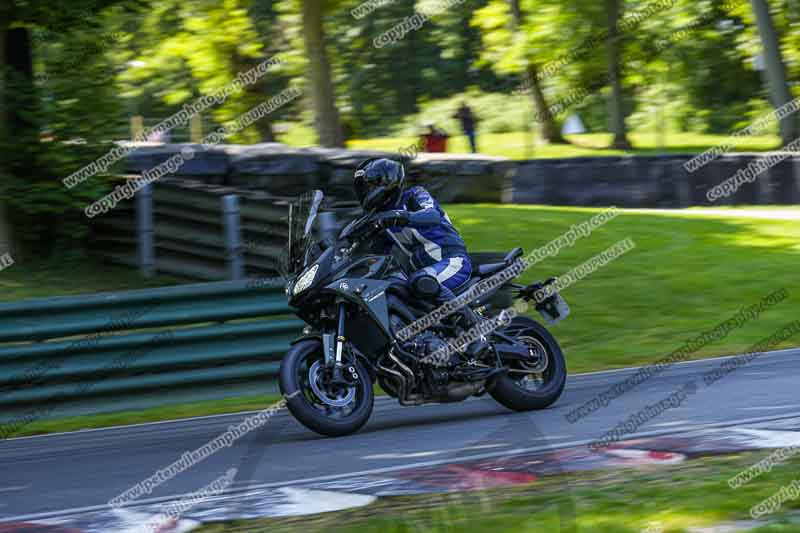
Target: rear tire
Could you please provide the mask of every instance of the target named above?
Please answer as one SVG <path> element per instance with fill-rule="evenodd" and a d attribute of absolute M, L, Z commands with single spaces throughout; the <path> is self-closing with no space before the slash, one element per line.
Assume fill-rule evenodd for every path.
<path fill-rule="evenodd" d="M 520 377 L 527 374 L 508 372 L 497 377 L 487 388 L 491 396 L 499 403 L 508 408 L 517 411 L 526 411 L 543 409 L 554 403 L 561 395 L 565 385 L 567 373 L 565 360 L 562 352 L 556 340 L 541 324 L 527 317 L 515 317 L 509 325 L 504 329 L 504 333 L 520 339 L 529 338 L 539 342 L 538 346 L 544 347 L 548 360 L 548 365 L 542 374 L 541 387 L 534 390 L 529 389 L 520 384 Z"/>
<path fill-rule="evenodd" d="M 353 394 L 352 400 L 342 407 L 331 406 L 314 391 L 310 384 L 311 377 L 317 375 L 323 358 L 323 343 L 316 339 L 307 339 L 294 344 L 281 361 L 279 376 L 280 389 L 284 397 L 290 397 L 287 402 L 287 407 L 297 420 L 313 431 L 326 436 L 341 436 L 355 433 L 367 422 L 373 409 L 374 397 L 370 374 L 360 361 L 348 362 L 346 366 L 354 366 L 360 378 L 354 386 L 340 391 L 343 401 Z"/>

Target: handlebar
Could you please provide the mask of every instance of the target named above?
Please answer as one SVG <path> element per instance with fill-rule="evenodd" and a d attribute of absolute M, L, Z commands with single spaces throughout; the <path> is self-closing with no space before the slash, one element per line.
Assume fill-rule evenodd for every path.
<path fill-rule="evenodd" d="M 339 238 L 357 242 L 365 239 L 367 235 L 371 235 L 374 231 L 382 229 L 380 226 L 372 222 L 373 213 L 370 213 L 358 219 L 356 219 L 345 227 L 340 234 Z"/>

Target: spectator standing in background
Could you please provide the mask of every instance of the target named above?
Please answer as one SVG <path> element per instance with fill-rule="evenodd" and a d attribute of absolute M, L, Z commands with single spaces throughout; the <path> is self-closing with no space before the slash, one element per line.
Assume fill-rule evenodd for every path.
<path fill-rule="evenodd" d="M 472 153 L 477 153 L 475 126 L 477 121 L 470 107 L 462 100 L 457 112 L 452 116 L 460 121 L 462 129 L 469 140 Z"/>
<path fill-rule="evenodd" d="M 427 131 L 426 133 L 422 135 L 422 142 L 424 152 L 447 152 L 447 142 L 448 136 L 444 131 L 439 129 L 432 123 L 426 123 Z"/>

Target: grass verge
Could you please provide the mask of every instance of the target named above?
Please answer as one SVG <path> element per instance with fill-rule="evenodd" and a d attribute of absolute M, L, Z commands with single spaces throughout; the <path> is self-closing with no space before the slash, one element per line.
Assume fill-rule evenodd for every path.
<path fill-rule="evenodd" d="M 486 133 L 478 136 L 478 150 L 484 155 L 505 157 L 511 159 L 556 158 L 633 155 L 686 154 L 700 153 L 708 149 L 729 141 L 728 136 L 690 133 L 674 133 L 665 136 L 662 147 L 661 141 L 655 134 L 645 133 L 632 133 L 629 137 L 634 149 L 627 151 L 609 148 L 613 135 L 604 133 L 568 135 L 569 144 L 556 144 L 548 145 L 534 144 L 529 133 L 512 131 L 511 133 Z M 388 137 L 348 141 L 348 149 L 359 149 L 384 150 L 397 152 L 416 143 L 416 139 L 409 137 Z M 748 152 L 757 152 L 777 149 L 781 144 L 779 137 L 772 135 L 741 137 L 731 141 L 735 147 L 733 151 Z M 449 138 L 448 151 L 455 153 L 466 153 L 470 152 L 468 140 L 465 136 L 459 135 Z"/>
<path fill-rule="evenodd" d="M 36 263 L 32 260 L 18 261 L 0 273 L 0 302 L 46 297 L 89 294 L 100 292 L 150 288 L 184 283 L 172 276 L 160 275 L 147 280 L 134 268 L 98 263 L 91 258 L 84 261 L 74 260 L 67 262 Z"/>
<path fill-rule="evenodd" d="M 741 353 L 800 315 L 800 294 L 796 289 L 796 266 L 800 260 L 800 221 L 726 216 L 724 209 L 715 214 L 693 214 L 689 212 L 625 212 L 569 247 L 533 266 L 520 277 L 525 283 L 563 274 L 623 239 L 631 238 L 637 247 L 562 291 L 573 313 L 551 330 L 563 346 L 570 372 L 584 372 L 650 363 L 680 348 L 684 342 L 711 329 L 746 306 L 757 303 L 763 296 L 782 288 L 788 289 L 789 297 L 746 324 L 691 355 L 695 358 Z M 447 212 L 464 237 L 470 250 L 508 250 L 520 245 L 529 253 L 594 215 L 598 209 L 505 205 L 448 205 Z M 800 345 L 800 338 L 792 338 L 774 349 Z"/>
<path fill-rule="evenodd" d="M 114 413 L 88 415 L 49 420 L 41 420 L 30 423 L 12 434 L 10 438 L 118 426 L 177 419 L 266 409 L 281 399 L 279 394 L 205 401 L 151 408 L 138 411 L 122 411 Z"/>
<path fill-rule="evenodd" d="M 612 133 L 589 133 L 566 136 L 569 144 L 541 144 L 539 138 L 530 132 L 518 131 L 503 133 L 486 133 L 478 131 L 478 149 L 481 154 L 516 159 L 585 157 L 598 156 L 616 156 L 630 154 L 646 155 L 663 154 L 689 154 L 700 153 L 710 148 L 729 142 L 734 146 L 734 151 L 745 152 L 758 152 L 779 149 L 782 140 L 776 135 L 742 136 L 732 139 L 725 135 L 684 132 L 670 132 L 661 137 L 655 133 L 643 132 L 629 132 L 629 139 L 635 148 L 628 151 L 611 149 Z M 363 139 L 352 139 L 347 142 L 347 148 L 377 150 L 396 152 L 418 143 L 415 137 L 394 136 Z M 316 136 L 312 129 L 303 124 L 292 124 L 286 133 L 278 136 L 281 142 L 298 147 L 310 147 L 316 144 Z M 454 153 L 468 153 L 470 149 L 468 139 L 457 130 L 452 130 L 448 143 L 448 151 Z"/>
<path fill-rule="evenodd" d="M 575 373 L 651 363 L 681 347 L 684 342 L 703 333 L 769 293 L 787 287 L 790 297 L 750 322 L 694 353 L 694 358 L 740 353 L 800 315 L 800 295 L 795 290 L 797 265 L 800 260 L 800 225 L 797 220 L 726 217 L 725 212 L 697 215 L 689 212 L 625 212 L 583 239 L 533 267 L 520 278 L 525 282 L 561 275 L 624 238 L 631 237 L 637 247 L 562 292 L 572 308 L 572 315 L 551 330 L 565 350 L 569 371 Z M 504 251 L 520 245 L 529 253 L 594 215 L 598 209 L 500 205 L 448 205 L 447 210 L 472 250 Z M 11 290 L 4 297 L 50 296 L 149 286 L 166 281 L 144 282 L 135 271 L 103 266 L 103 276 L 97 276 L 97 267 L 39 269 L 31 276 L 14 265 L 0 275 L 0 289 Z M 32 423 L 16 436 L 84 429 L 265 408 L 270 402 L 266 396 L 163 407 L 139 412 L 125 412 Z M 793 338 L 775 348 L 800 345 L 800 340 Z M 800 216 L 800 209 L 780 208 Z"/>
<path fill-rule="evenodd" d="M 732 456 L 708 457 L 673 466 L 603 471 L 543 478 L 529 485 L 468 493 L 444 494 L 383 498 L 364 508 L 300 517 L 234 521 L 205 525 L 197 533 L 258 533 L 290 531 L 352 533 L 454 533 L 467 532 L 520 533 L 574 531 L 590 531 L 594 533 L 639 533 L 647 529 L 668 533 L 683 533 L 694 527 L 707 527 L 723 522 L 748 521 L 750 508 L 794 481 L 800 461 L 793 460 L 735 490 L 726 485 L 728 479 L 765 456 L 770 452 L 752 452 Z M 775 513 L 765 518 L 754 531 L 780 533 L 800 531 L 800 526 L 790 522 L 791 513 L 800 508 L 800 501 L 788 501 Z M 574 523 L 575 529 L 561 528 Z"/>

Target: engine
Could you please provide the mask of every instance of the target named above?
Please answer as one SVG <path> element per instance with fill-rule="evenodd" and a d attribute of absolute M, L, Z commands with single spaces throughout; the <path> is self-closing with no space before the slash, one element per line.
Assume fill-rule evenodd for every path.
<path fill-rule="evenodd" d="M 447 343 L 439 336 L 430 331 L 425 331 L 403 345 L 403 349 L 413 354 L 421 361 L 431 361 L 433 354 L 440 350 L 444 353 L 447 349 Z"/>
<path fill-rule="evenodd" d="M 440 354 L 447 353 L 448 343 L 441 337 L 427 330 L 410 341 L 403 343 L 401 349 L 407 355 L 399 357 L 390 353 L 377 366 L 384 374 L 378 377 L 379 386 L 391 396 L 400 398 L 400 403 L 404 405 L 417 405 L 430 402 L 447 402 L 460 401 L 483 390 L 483 380 L 463 380 L 455 376 L 445 361 L 440 360 Z"/>
<path fill-rule="evenodd" d="M 416 356 L 419 362 L 417 370 L 423 377 L 420 384 L 423 388 L 423 394 L 437 398 L 446 396 L 448 384 L 451 378 L 445 361 L 438 361 L 442 358 L 439 354 L 447 354 L 448 343 L 434 332 L 426 331 L 403 345 L 404 349 Z"/>

